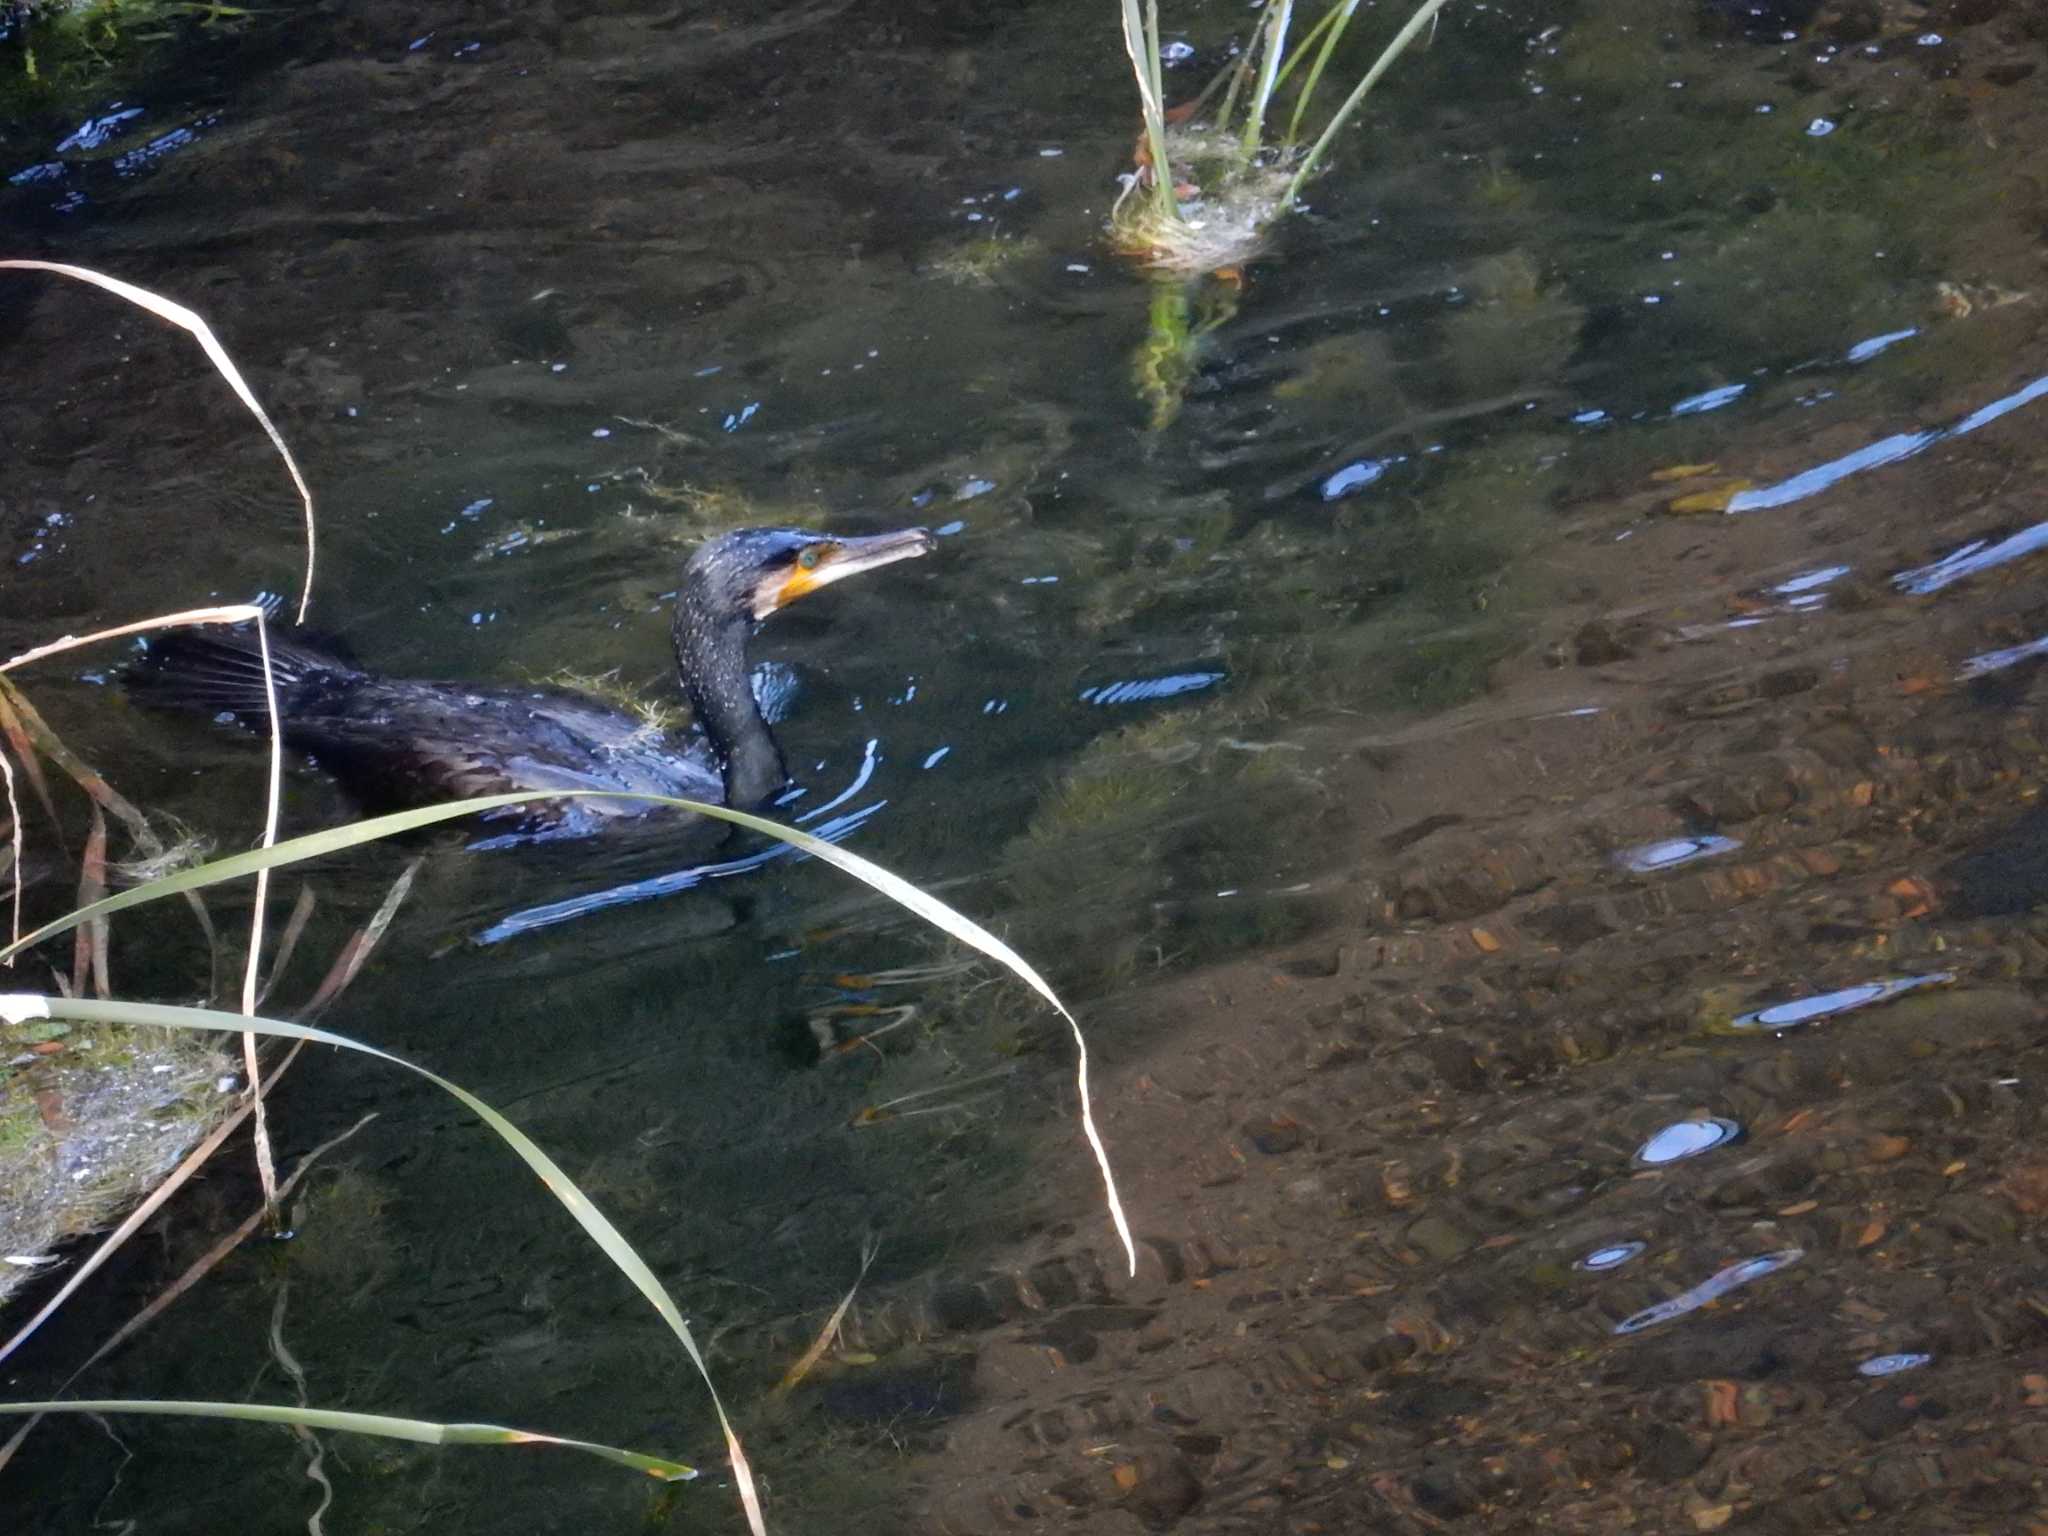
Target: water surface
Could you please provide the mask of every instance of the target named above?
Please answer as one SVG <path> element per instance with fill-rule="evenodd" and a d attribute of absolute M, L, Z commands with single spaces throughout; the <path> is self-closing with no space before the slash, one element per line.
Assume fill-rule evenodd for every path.
<path fill-rule="evenodd" d="M 826 869 L 722 849 L 717 876 L 673 882 L 658 845 L 429 855 L 397 931 L 331 1023 L 440 1070 L 515 1115 L 616 1218 L 700 1326 L 784 1529 L 1658 1529 L 2023 1528 L 2039 1453 L 2041 979 L 2039 471 L 2043 384 L 2038 22 L 1998 4 L 1907 27 L 1879 6 L 1741 22 L 1712 7 L 1459 8 L 1400 70 L 1203 349 L 1172 424 L 1155 430 L 1132 377 L 1151 296 L 1100 239 L 1135 127 L 1110 5 L 837 4 L 313 10 L 180 37 L 85 101 L 53 100 L 8 127 L 4 209 L 15 251 L 108 268 L 205 309 L 303 456 L 322 501 L 316 620 L 379 668 L 494 680 L 609 671 L 659 697 L 673 574 L 694 537 L 740 521 L 938 529 L 941 549 L 779 616 L 760 638 L 805 813 L 999 929 L 1074 998 L 1102 1053 L 1098 1102 L 1142 1244 L 1126 1279 L 1077 1138 L 1066 1038 L 1021 990 L 977 970 L 892 982 L 871 973 L 951 958 L 912 923 Z M 243 1251 L 90 1383 L 96 1396 L 284 1397 L 273 1319 L 322 1405 L 511 1422 L 721 1463 L 703 1394 L 644 1307 L 479 1126 L 376 1064 L 318 1058 L 297 1068 L 276 1116 L 293 1154 L 377 1109 L 293 1217 L 294 1239 Z M 95 295 L 33 282 L 5 290 L 0 646 L 297 582 L 297 512 L 267 449 L 179 341 Z M 301 1528 L 320 1498 L 281 1432 L 139 1421 L 43 1427 L 9 1476 L 44 1530 Z M 336 1444 L 329 1530 L 741 1529 L 720 1474 L 670 1497 L 573 1458 Z M 38 702 L 129 793 L 235 845 L 256 826 L 263 761 L 248 738 L 130 710 L 106 684 L 113 656 L 35 679 Z M 250 1203 L 225 1167 L 9 1370 L 9 1392 L 38 1396 Z M 360 921 L 413 850 L 368 849 L 323 872 L 309 957 Z M 868 1235 L 883 1243 L 836 1357 L 787 1401 L 768 1393 L 854 1277 Z M 1177 97 L 1223 59 L 1243 13 L 1187 6 Z M 124 968 L 163 996 L 190 995 L 205 966 L 164 927 Z M 348 814 L 308 770 L 290 786 L 295 828 Z"/>

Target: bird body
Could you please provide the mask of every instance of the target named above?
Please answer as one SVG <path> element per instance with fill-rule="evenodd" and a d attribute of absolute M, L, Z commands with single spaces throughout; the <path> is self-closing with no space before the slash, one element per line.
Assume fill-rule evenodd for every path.
<path fill-rule="evenodd" d="M 840 539 L 799 530 L 746 529 L 707 542 L 687 562 L 678 591 L 672 636 L 678 674 L 703 739 L 691 739 L 590 695 L 545 685 L 482 685 L 382 677 L 294 636 L 270 641 L 270 666 L 285 743 L 329 772 L 367 809 L 379 812 L 517 790 L 615 790 L 756 808 L 788 782 L 781 753 L 753 695 L 745 650 L 756 624 L 784 605 L 841 577 L 930 552 L 934 542 L 924 530 Z M 252 632 L 184 630 L 154 640 L 129 681 L 139 699 L 163 707 L 200 711 L 266 731 L 269 717 L 261 639 Z M 580 836 L 658 808 L 630 800 L 539 801 L 506 814 L 529 836 Z"/>

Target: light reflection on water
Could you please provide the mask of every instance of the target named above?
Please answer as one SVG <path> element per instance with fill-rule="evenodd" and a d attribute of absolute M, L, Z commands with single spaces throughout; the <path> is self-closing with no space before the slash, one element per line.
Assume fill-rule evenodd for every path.
<path fill-rule="evenodd" d="M 1910 458 L 1941 442 L 1963 437 L 2048 395 L 2048 376 L 2044 376 L 1970 413 L 1947 428 L 1892 435 L 1853 452 L 1814 467 L 1771 486 L 1737 492 L 1728 503 L 1727 511 L 1734 513 L 1785 506 L 1816 496 L 1852 476 Z M 1932 591 L 1968 572 L 1949 573 L 1930 568 L 1930 573 L 1908 573 L 1898 579 L 1911 590 Z M 1913 586 L 1908 578 L 1933 581 L 1933 586 Z"/>

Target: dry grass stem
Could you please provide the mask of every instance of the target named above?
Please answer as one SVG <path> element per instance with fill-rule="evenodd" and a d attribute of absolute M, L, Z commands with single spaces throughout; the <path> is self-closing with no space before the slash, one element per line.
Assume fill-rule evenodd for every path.
<path fill-rule="evenodd" d="M 99 997 L 111 997 L 107 979 L 107 921 L 102 918 L 83 924 L 75 935 L 71 987 L 74 993 L 83 996 L 89 974 Z M 89 906 L 105 894 L 107 828 L 105 818 L 99 807 L 95 805 L 91 808 L 92 822 L 81 861 L 77 906 Z"/>
<path fill-rule="evenodd" d="M 399 875 L 372 919 L 345 944 L 313 996 L 299 1012 L 298 1017 L 309 1020 L 316 1017 L 350 985 L 384 936 L 409 891 L 424 858 L 415 857 Z"/>
<path fill-rule="evenodd" d="M 12 885 L 11 938 L 17 944 L 21 936 L 21 920 L 23 889 L 26 877 L 24 863 L 23 822 L 16 790 L 15 774 L 7 753 L 0 750 L 0 777 L 4 782 L 10 817 L 10 868 Z M 11 968 L 14 960 L 10 954 L 5 963 Z"/>
<path fill-rule="evenodd" d="M 106 640 L 146 633 L 154 630 L 214 623 L 238 624 L 258 621 L 265 617 L 264 609 L 252 604 L 233 604 L 179 611 L 92 632 L 82 636 L 67 636 L 18 654 L 0 663 L 0 674 L 12 672 L 27 664 Z"/>
<path fill-rule="evenodd" d="M 868 1270 L 879 1251 L 879 1242 L 871 1237 L 863 1242 L 861 1265 L 855 1281 L 834 1310 L 816 1338 L 803 1355 L 792 1365 L 770 1395 L 781 1396 L 790 1391 L 808 1375 L 837 1337 L 842 1323 Z"/>
<path fill-rule="evenodd" d="M 292 913 L 280 938 L 276 954 L 273 960 L 269 979 L 264 985 L 257 1000 L 259 1006 L 265 1001 L 288 965 L 299 940 L 317 905 L 317 900 L 310 882 L 302 882 Z"/>
<path fill-rule="evenodd" d="M 315 571 L 316 528 L 312 494 L 285 441 L 209 325 L 197 312 L 151 291 L 88 268 L 29 259 L 0 259 L 0 269 L 46 272 L 94 285 L 187 330 L 198 342 L 214 366 L 261 425 L 282 458 L 304 505 L 306 562 L 297 622 L 306 622 Z"/>
<path fill-rule="evenodd" d="M 218 623 L 254 623 L 259 640 L 270 729 L 269 782 L 261 847 L 275 846 L 280 807 L 282 776 L 282 737 L 266 611 L 258 605 L 241 604 L 183 611 L 94 632 L 81 637 L 67 636 L 20 654 L 0 664 L 0 675 L 32 662 L 102 641 L 162 628 Z M 262 1090 L 261 1070 L 254 1035 L 244 1035 L 244 1063 L 256 1119 L 254 1139 L 259 1175 L 269 1203 L 274 1207 L 276 1178 Z M 268 895 L 268 868 L 257 870 L 241 1011 L 252 1016 L 257 1010 L 265 909 Z M 146 818 L 128 805 L 129 825 L 147 827 Z M 85 777 L 73 774 L 92 793 Z M 210 331 L 201 337 L 202 345 L 210 342 Z M 0 262 L 1 267 L 24 263 Z M 105 789 L 95 773 L 91 778 Z M 19 901 L 19 876 L 15 892 Z M 214 341 L 208 351 L 219 349 Z M 22 703 L 17 693 L 12 702 Z"/>
<path fill-rule="evenodd" d="M 265 824 L 260 845 L 266 849 L 275 845 L 281 798 L 282 764 L 282 734 L 266 615 L 258 607 L 256 625 L 263 668 L 266 705 L 270 726 L 270 757 Z M 276 1174 L 261 1080 L 261 1070 L 255 1033 L 245 1032 L 242 1043 L 249 1098 L 255 1113 L 253 1141 L 259 1175 L 267 1206 L 275 1221 L 277 1209 Z M 242 1013 L 256 1015 L 263 943 L 263 931 L 269 884 L 269 869 L 256 871 L 242 999 Z"/>
<path fill-rule="evenodd" d="M 28 732 L 4 692 L 0 692 L 0 730 L 21 765 L 22 771 L 54 826 L 59 822 L 55 801 L 36 755 Z"/>

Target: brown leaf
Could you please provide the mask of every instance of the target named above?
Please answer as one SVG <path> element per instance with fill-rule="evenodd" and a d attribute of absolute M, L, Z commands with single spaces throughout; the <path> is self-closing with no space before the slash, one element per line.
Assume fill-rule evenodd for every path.
<path fill-rule="evenodd" d="M 1706 1397 L 1706 1422 L 1711 1427 L 1736 1424 L 1738 1417 L 1738 1389 L 1734 1380 L 1708 1380 L 1704 1385 Z"/>
<path fill-rule="evenodd" d="M 54 1134 L 61 1135 L 74 1129 L 74 1123 L 65 1111 L 63 1097 L 59 1089 L 45 1088 L 35 1091 L 33 1098 L 44 1126 Z"/>
<path fill-rule="evenodd" d="M 1725 482 L 1713 488 L 1674 497 L 1664 506 L 1667 513 L 1678 515 L 1724 513 L 1735 495 L 1752 487 L 1753 482 L 1745 479 L 1737 479 Z"/>
<path fill-rule="evenodd" d="M 1887 1229 L 1887 1224 L 1881 1219 L 1872 1219 L 1859 1233 L 1855 1246 L 1860 1249 L 1873 1245 L 1883 1237 Z"/>
<path fill-rule="evenodd" d="M 2023 1215 L 2037 1215 L 2048 1209 L 2048 1165 L 2026 1165 L 2009 1171 L 1999 1188 Z"/>

